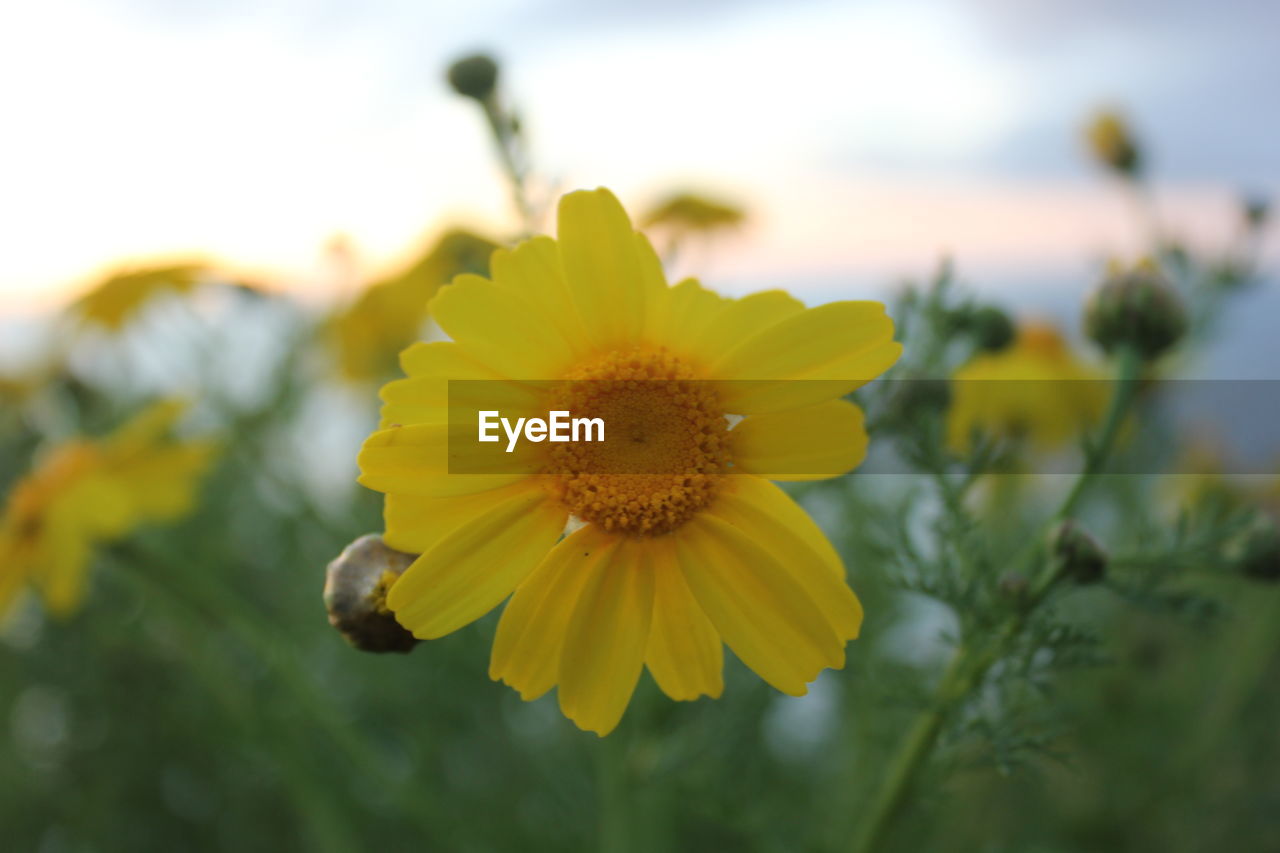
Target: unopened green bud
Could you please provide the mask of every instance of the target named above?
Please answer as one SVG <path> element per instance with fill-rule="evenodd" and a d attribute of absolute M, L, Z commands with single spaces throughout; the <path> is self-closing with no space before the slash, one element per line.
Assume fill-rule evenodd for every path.
<path fill-rule="evenodd" d="M 1165 276 L 1153 262 L 1145 260 L 1129 271 L 1114 266 L 1106 278 L 1090 297 L 1085 313 L 1085 328 L 1087 335 L 1109 353 L 1128 347 L 1135 349 L 1145 360 L 1155 359 L 1175 344 L 1187 331 L 1187 316 L 1181 300 Z"/>
<path fill-rule="evenodd" d="M 979 346 L 984 350 L 997 351 L 1004 349 L 1012 342 L 1015 336 L 1014 324 L 1006 312 L 994 306 L 984 306 L 974 311 L 970 321 L 972 330 Z"/>
<path fill-rule="evenodd" d="M 386 603 L 386 596 L 392 585 L 415 559 L 414 555 L 390 549 L 377 534 L 370 534 L 361 537 L 350 544 L 327 566 L 324 599 L 330 622 L 356 649 L 372 652 L 409 652 L 419 641 L 398 623 Z"/>
<path fill-rule="evenodd" d="M 496 61 L 488 54 L 475 54 L 461 58 L 450 65 L 447 75 L 451 87 L 460 95 L 482 101 L 489 99 L 496 88 L 499 71 Z"/>
<path fill-rule="evenodd" d="M 910 378 L 895 381 L 895 389 L 891 401 L 893 416 L 905 423 L 910 423 L 924 417 L 945 411 L 950 404 L 951 398 L 950 383 L 947 379 L 927 378 Z"/>
<path fill-rule="evenodd" d="M 1105 575 L 1108 559 L 1106 552 L 1096 539 L 1072 520 L 1068 519 L 1057 526 L 1050 534 L 1050 545 L 1053 558 L 1058 561 L 1061 574 L 1082 585 L 1096 583 L 1102 580 Z"/>
<path fill-rule="evenodd" d="M 1269 199 L 1261 195 L 1249 195 L 1242 200 L 1242 211 L 1246 225 L 1252 229 L 1260 229 L 1265 225 L 1269 216 L 1270 208 Z"/>
<path fill-rule="evenodd" d="M 999 580 L 998 587 L 1000 594 L 1014 603 L 1021 603 L 1025 601 L 1029 590 L 1029 583 L 1025 575 L 1015 571 L 1005 573 Z"/>
<path fill-rule="evenodd" d="M 1229 564 L 1235 566 L 1244 576 L 1257 580 L 1274 582 L 1280 579 L 1280 530 L 1272 518 L 1259 513 L 1255 521 L 1226 547 L 1226 556 Z"/>

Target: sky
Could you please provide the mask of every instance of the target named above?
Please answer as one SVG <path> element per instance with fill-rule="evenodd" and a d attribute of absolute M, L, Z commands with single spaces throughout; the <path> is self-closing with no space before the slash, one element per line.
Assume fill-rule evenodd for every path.
<path fill-rule="evenodd" d="M 749 227 L 698 259 L 706 279 L 731 291 L 777 286 L 844 295 L 928 272 L 948 253 L 969 279 L 1003 289 L 1087 279 L 1105 255 L 1138 251 L 1139 232 L 1126 199 L 1083 156 L 1079 127 L 1099 104 L 1121 107 L 1147 141 L 1164 217 L 1208 247 L 1231 239 L 1238 191 L 1280 192 L 1275 93 L 1280 63 L 1271 35 L 1280 30 L 1280 5 L 1259 0 L 1207 3 L 1184 0 L 903 0 L 758 2 L 580 0 L 435 2 L 412 0 L 49 0 L 0 5 L 0 314 L 42 310 L 121 263 L 196 255 L 327 299 L 324 246 L 344 234 L 369 275 L 395 267 L 438 230 L 457 223 L 508 235 L 515 225 L 479 112 L 446 89 L 441 72 L 450 59 L 479 48 L 502 59 L 506 95 L 522 114 L 538 171 L 561 189 L 606 184 L 634 210 L 673 188 L 695 187 L 742 201 L 752 214 Z"/>

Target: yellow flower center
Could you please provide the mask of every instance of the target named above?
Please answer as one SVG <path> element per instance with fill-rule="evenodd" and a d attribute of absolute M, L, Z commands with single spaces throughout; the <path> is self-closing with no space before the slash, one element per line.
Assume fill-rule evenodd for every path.
<path fill-rule="evenodd" d="M 688 365 L 665 351 L 636 350 L 613 353 L 571 371 L 553 393 L 551 409 L 569 411 L 574 418 L 601 418 L 606 426 L 604 442 L 579 441 L 549 445 L 549 462 L 543 470 L 548 491 L 575 517 L 613 532 L 634 536 L 656 536 L 675 530 L 712 501 L 730 464 L 728 422 L 712 383 L 697 380 Z"/>

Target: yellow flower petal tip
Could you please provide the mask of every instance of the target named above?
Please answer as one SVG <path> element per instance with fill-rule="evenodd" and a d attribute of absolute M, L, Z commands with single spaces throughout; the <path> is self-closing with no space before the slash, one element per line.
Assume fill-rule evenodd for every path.
<path fill-rule="evenodd" d="M 539 237 L 494 253 L 489 278 L 465 274 L 440 289 L 430 307 L 450 341 L 413 345 L 400 358 L 407 376 L 382 389 L 384 429 L 370 435 L 359 456 L 360 482 L 385 494 L 386 542 L 422 554 L 392 589 L 387 602 L 403 624 L 421 638 L 449 633 L 505 602 L 493 645 L 489 673 L 530 701 L 556 688 L 561 709 L 580 728 L 605 736 L 619 724 L 644 668 L 665 694 L 680 702 L 722 695 L 724 645 L 778 690 L 799 695 L 824 669 L 844 666 L 844 645 L 858 634 L 863 614 L 839 556 L 807 514 L 769 479 L 814 479 L 841 475 L 859 466 L 869 445 L 862 414 L 844 395 L 884 373 L 902 353 L 891 320 L 879 302 L 838 302 L 811 309 L 779 290 L 734 299 L 719 296 L 688 279 L 671 287 L 651 246 L 610 191 L 601 188 L 570 193 L 559 201 L 557 238 Z M 475 391 L 467 406 L 529 415 L 562 409 L 608 422 L 626 441 L 538 443 L 486 457 L 450 439 L 450 383 Z"/>

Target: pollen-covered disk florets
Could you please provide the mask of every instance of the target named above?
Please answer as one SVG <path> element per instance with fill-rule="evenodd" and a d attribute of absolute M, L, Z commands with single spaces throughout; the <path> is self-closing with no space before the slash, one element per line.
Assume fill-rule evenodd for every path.
<path fill-rule="evenodd" d="M 606 530 L 634 536 L 660 535 L 674 530 L 711 502 L 730 463 L 728 421 L 713 384 L 697 379 L 689 366 L 668 352 L 638 349 L 607 354 L 570 372 L 554 391 L 552 408 L 570 411 L 574 417 L 601 418 L 605 425 L 605 441 L 596 443 L 577 442 L 552 445 L 545 480 L 549 492 L 578 519 L 599 525 Z"/>

